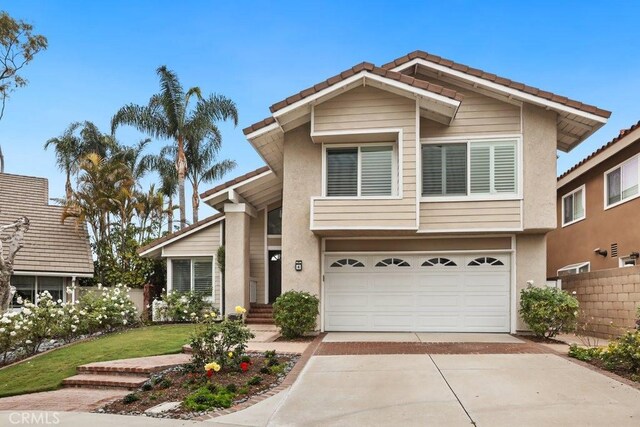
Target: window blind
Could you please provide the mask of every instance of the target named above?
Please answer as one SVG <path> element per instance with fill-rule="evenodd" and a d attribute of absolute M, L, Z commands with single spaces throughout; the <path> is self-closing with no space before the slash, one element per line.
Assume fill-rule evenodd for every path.
<path fill-rule="evenodd" d="M 357 176 L 358 148 L 343 148 L 339 149 L 327 149 L 327 175 L 326 192 L 327 196 L 357 196 L 357 189 L 358 181 Z"/>
<path fill-rule="evenodd" d="M 187 292 L 191 290 L 191 260 L 187 259 L 173 259 L 172 262 L 172 290 L 180 292 Z"/>
<path fill-rule="evenodd" d="M 393 151 L 391 146 L 376 146 L 372 147 L 361 147 L 361 196 L 388 196 L 392 194 L 392 185 Z"/>
<path fill-rule="evenodd" d="M 194 291 L 203 294 L 207 296 L 211 296 L 213 291 L 213 279 L 212 272 L 213 266 L 211 260 L 194 260 Z"/>
<path fill-rule="evenodd" d="M 494 151 L 494 189 L 496 193 L 516 193 L 516 149 L 515 144 L 507 144 L 505 145 L 496 145 L 493 147 Z"/>
<path fill-rule="evenodd" d="M 428 144 L 422 146 L 422 192 L 424 196 L 457 195 L 466 195 L 467 190 L 466 180 L 467 158 L 466 144 L 452 144 L 440 145 Z"/>
<path fill-rule="evenodd" d="M 470 148 L 470 193 L 475 194 L 490 193 L 491 189 L 491 147 L 487 145 L 472 144 Z"/>

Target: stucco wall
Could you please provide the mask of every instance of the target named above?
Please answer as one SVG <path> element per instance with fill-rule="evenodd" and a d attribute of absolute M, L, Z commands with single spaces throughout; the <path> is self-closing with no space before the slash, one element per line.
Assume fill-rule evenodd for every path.
<path fill-rule="evenodd" d="M 546 239 L 544 234 L 521 234 L 516 236 L 516 313 L 519 308 L 520 300 L 520 293 L 527 285 L 527 281 L 533 280 L 536 286 L 544 286 L 546 282 Z M 527 330 L 528 328 L 517 314 L 517 319 L 516 330 Z"/>
<path fill-rule="evenodd" d="M 591 335 L 604 338 L 612 338 L 620 335 L 627 330 L 635 328 L 636 310 L 640 303 L 640 267 L 629 267 L 620 269 L 611 269 L 562 277 L 562 288 L 571 293 L 575 292 L 580 304 L 580 321 L 586 331 Z"/>
<path fill-rule="evenodd" d="M 523 156 L 524 160 L 523 171 L 523 189 L 524 203 L 523 222 L 525 230 L 540 230 L 548 231 L 556 227 L 556 160 L 557 126 L 556 121 L 557 113 L 524 103 L 523 108 L 523 139 L 524 143 Z"/>
<path fill-rule="evenodd" d="M 283 202 L 282 259 L 282 293 L 291 290 L 300 290 L 320 296 L 320 240 L 310 229 L 310 197 L 321 195 L 321 145 L 311 142 L 309 125 L 305 125 L 286 133 L 284 143 Z M 294 270 L 295 260 L 300 260 L 304 263 L 302 271 L 298 272 Z"/>
<path fill-rule="evenodd" d="M 249 277 L 250 271 L 249 242 L 249 234 L 250 226 L 249 215 L 244 212 L 229 212 L 227 207 L 225 222 L 225 307 L 225 313 L 233 313 L 234 307 L 238 305 L 245 307 L 249 307 Z"/>

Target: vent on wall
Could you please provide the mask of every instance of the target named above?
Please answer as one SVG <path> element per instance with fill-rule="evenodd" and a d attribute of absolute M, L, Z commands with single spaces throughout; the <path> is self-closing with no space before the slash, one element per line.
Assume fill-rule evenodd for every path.
<path fill-rule="evenodd" d="M 618 244 L 616 243 L 612 243 L 611 246 L 611 257 L 617 257 L 618 255 Z"/>

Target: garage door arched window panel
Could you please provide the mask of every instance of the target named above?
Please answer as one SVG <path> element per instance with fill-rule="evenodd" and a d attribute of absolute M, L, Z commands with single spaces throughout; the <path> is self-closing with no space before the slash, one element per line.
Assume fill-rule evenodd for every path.
<path fill-rule="evenodd" d="M 474 259 L 468 263 L 468 266 L 504 266 L 504 263 L 500 260 L 496 258 L 492 257 L 480 257 Z"/>
<path fill-rule="evenodd" d="M 382 260 L 381 260 L 374 265 L 377 267 L 388 267 L 392 266 L 401 267 L 410 267 L 410 264 L 406 261 L 400 258 L 386 258 Z"/>
<path fill-rule="evenodd" d="M 431 258 L 425 261 L 420 265 L 423 267 L 448 267 L 457 266 L 457 264 L 452 260 L 448 258 L 442 257 L 437 257 L 435 258 Z"/>
<path fill-rule="evenodd" d="M 329 266 L 331 267 L 335 267 L 339 268 L 344 267 L 362 267 L 366 266 L 360 261 L 352 258 L 343 258 L 345 259 L 340 259 L 334 262 Z"/>

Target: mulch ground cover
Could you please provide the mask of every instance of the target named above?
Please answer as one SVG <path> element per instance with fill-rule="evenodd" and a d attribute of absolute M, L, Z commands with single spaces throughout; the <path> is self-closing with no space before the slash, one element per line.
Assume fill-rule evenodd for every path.
<path fill-rule="evenodd" d="M 267 365 L 268 361 L 262 354 L 250 354 L 251 364 L 246 372 L 234 369 L 230 370 L 226 369 L 213 373 L 210 380 L 203 369 L 195 370 L 189 365 L 174 367 L 152 376 L 150 380 L 132 394 L 107 405 L 97 412 L 102 412 L 131 415 L 144 415 L 165 418 L 172 418 L 189 419 L 220 410 L 225 408 L 213 408 L 201 411 L 193 411 L 181 405 L 174 409 L 157 414 L 144 413 L 149 409 L 166 402 L 182 402 L 189 395 L 204 386 L 214 389 L 223 389 L 230 390 L 234 396 L 232 405 L 240 404 L 253 396 L 264 393 L 279 385 L 298 359 L 299 355 L 277 354 L 275 358 L 280 368 L 272 369 Z M 249 383 L 252 378 L 254 383 Z"/>

